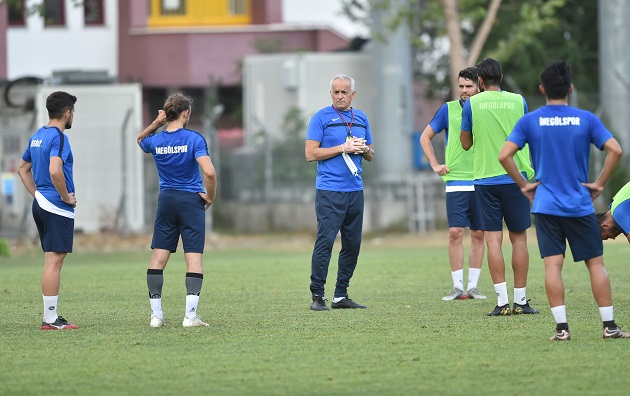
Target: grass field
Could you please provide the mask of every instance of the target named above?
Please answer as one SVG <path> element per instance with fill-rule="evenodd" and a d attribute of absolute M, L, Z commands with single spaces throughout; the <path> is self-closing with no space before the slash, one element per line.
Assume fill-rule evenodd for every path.
<path fill-rule="evenodd" d="M 628 349 L 630 340 L 602 340 L 600 316 L 591 294 L 587 271 L 582 263 L 566 262 L 564 271 L 571 342 L 555 343 L 548 341 L 555 328 L 544 290 L 544 271 L 536 246 L 532 243 L 528 297 L 541 314 L 505 317 L 488 317 L 484 314 L 497 304 L 485 262 L 479 287 L 490 299 L 444 302 L 440 298 L 452 288 L 446 248 L 446 233 L 435 236 L 407 236 L 366 239 L 350 290 L 350 297 L 370 307 L 365 310 L 309 311 L 310 243 L 271 243 L 255 247 L 245 245 L 208 249 L 204 257 L 205 275 L 199 312 L 211 327 L 182 329 L 185 287 L 183 254 L 175 253 L 166 269 L 163 304 L 168 327 L 153 330 L 148 325 L 150 313 L 145 279 L 149 252 L 91 253 L 79 251 L 68 256 L 62 275 L 60 313 L 81 328 L 74 331 L 40 331 L 42 305 L 40 287 L 42 255 L 31 252 L 0 260 L 0 395 L 25 395 L 49 393 L 80 395 L 168 395 L 172 394 L 239 395 L 627 395 L 630 389 Z M 616 321 L 630 331 L 630 277 L 627 242 L 605 243 L 605 259 L 613 286 Z M 327 298 L 331 298 L 335 280 L 337 246 L 331 263 Z M 509 293 L 512 298 L 511 271 L 507 271 Z M 505 255 L 512 252 L 506 243 Z"/>

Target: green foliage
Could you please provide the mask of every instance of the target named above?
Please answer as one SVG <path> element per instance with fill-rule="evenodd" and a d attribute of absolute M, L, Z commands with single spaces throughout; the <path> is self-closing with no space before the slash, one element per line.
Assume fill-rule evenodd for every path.
<path fill-rule="evenodd" d="M 563 59 L 572 64 L 574 83 L 577 89 L 588 93 L 597 92 L 598 64 L 598 35 L 597 2 L 590 0 L 503 0 L 490 34 L 483 48 L 480 58 L 491 57 L 501 61 L 506 76 L 511 83 L 510 90 L 520 91 L 526 95 L 536 95 L 540 71 L 547 64 L 558 59 Z M 448 88 L 449 58 L 446 32 L 442 0 L 409 0 L 408 4 L 388 12 L 389 18 L 378 32 L 376 39 L 386 40 L 387 35 L 401 23 L 408 23 L 411 41 L 416 52 L 416 75 L 430 82 L 432 89 Z M 469 48 L 486 14 L 490 0 L 459 0 L 459 12 L 465 49 Z M 365 2 L 357 0 L 344 0 L 344 10 L 355 20 L 371 22 Z M 392 6 L 391 0 L 368 0 L 369 6 L 386 9 Z"/>
<path fill-rule="evenodd" d="M 626 395 L 628 378 L 620 374 L 630 369 L 627 353 L 629 340 L 602 340 L 599 314 L 591 293 L 587 269 L 567 259 L 563 272 L 572 342 L 550 343 L 555 325 L 548 308 L 544 288 L 544 267 L 532 244 L 528 296 L 541 315 L 488 317 L 484 314 L 495 306 L 492 282 L 484 264 L 479 287 L 489 300 L 441 301 L 452 285 L 447 250 L 448 233 L 436 235 L 387 237 L 365 240 L 350 291 L 352 299 L 368 305 L 369 309 L 310 312 L 309 274 L 312 243 L 285 240 L 284 246 L 268 235 L 264 248 L 239 247 L 207 249 L 204 261 L 206 272 L 198 314 L 212 326 L 204 328 L 183 329 L 185 263 L 182 252 L 173 253 L 165 272 L 163 303 L 167 327 L 150 329 L 145 275 L 150 253 L 74 253 L 65 259 L 60 297 L 60 313 L 81 328 L 69 332 L 38 331 L 42 306 L 38 292 L 42 255 L 14 257 L 2 262 L 0 341 L 0 394 L 36 394 L 64 388 L 74 394 L 105 395 L 171 394 L 376 395 L 512 395 L 589 394 Z M 625 270 L 628 245 L 619 241 L 605 244 L 605 259 L 615 294 L 615 319 L 626 331 L 630 325 L 630 298 L 621 286 L 630 283 L 630 272 Z M 329 270 L 328 298 L 332 297 L 337 266 L 334 258 Z M 68 357 L 54 367 L 41 361 L 62 355 Z M 508 263 L 508 285 L 513 285 Z M 339 241 L 332 256 L 339 254 Z"/>
<path fill-rule="evenodd" d="M 7 240 L 0 238 L 0 257 L 9 257 L 10 255 L 10 246 Z"/>
<path fill-rule="evenodd" d="M 285 184 L 302 183 L 312 185 L 315 177 L 314 169 L 314 165 L 306 161 L 304 153 L 305 147 L 305 138 L 307 127 L 307 122 L 300 108 L 294 107 L 288 110 L 283 119 L 283 124 L 280 137 L 274 140 L 273 156 L 274 160 L 273 164 L 274 182 Z"/>

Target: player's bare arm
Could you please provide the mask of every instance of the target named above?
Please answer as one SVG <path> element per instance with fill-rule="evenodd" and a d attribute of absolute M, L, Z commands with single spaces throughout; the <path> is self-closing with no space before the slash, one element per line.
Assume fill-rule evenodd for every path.
<path fill-rule="evenodd" d="M 355 139 L 347 140 L 344 143 L 337 146 L 329 147 L 320 147 L 320 143 L 315 140 L 306 140 L 306 143 L 304 147 L 304 154 L 308 162 L 319 161 L 325 160 L 344 153 L 351 154 L 367 154 L 367 147 L 365 144 L 365 139 L 353 138 Z M 371 161 L 371 157 L 370 159 L 367 161 Z M 373 159 L 373 152 L 372 157 Z"/>
<path fill-rule="evenodd" d="M 514 156 L 520 148 L 514 143 L 509 141 L 506 141 L 499 155 L 499 160 L 502 165 L 508 174 L 520 188 L 522 193 L 531 201 L 533 201 L 535 195 L 535 191 L 540 182 L 530 183 L 524 178 L 514 160 Z"/>
<path fill-rule="evenodd" d="M 216 197 L 216 188 L 217 186 L 216 171 L 213 165 L 209 156 L 202 156 L 197 158 L 197 162 L 198 162 L 202 170 L 202 174 L 206 188 L 206 193 L 199 193 L 199 194 L 205 202 L 204 208 L 207 210 L 212 204 Z"/>
<path fill-rule="evenodd" d="M 73 207 L 76 207 L 77 201 L 75 197 L 74 192 L 68 192 L 66 187 L 65 176 L 63 170 L 63 160 L 59 156 L 55 156 L 50 158 L 50 162 L 49 169 L 52 183 L 59 194 L 63 202 L 64 202 Z"/>
<path fill-rule="evenodd" d="M 591 197 L 593 201 L 600 195 L 603 190 L 605 184 L 606 184 L 620 160 L 622 154 L 622 150 L 615 138 L 611 138 L 604 144 L 603 148 L 607 153 L 603 168 L 595 182 L 591 183 L 582 183 L 582 185 L 589 189 Z"/>
<path fill-rule="evenodd" d="M 432 139 L 437 135 L 430 125 L 427 126 L 420 136 L 420 143 L 424 153 L 427 158 L 432 169 L 435 173 L 441 176 L 445 175 L 451 171 L 445 164 L 440 164 L 437 159 L 434 152 L 433 147 L 431 143 Z"/>
<path fill-rule="evenodd" d="M 17 172 L 22 182 L 27 190 L 31 196 L 35 196 L 36 187 L 33 176 L 32 169 L 32 163 L 24 161 L 25 160 L 21 159 L 18 168 Z"/>
<path fill-rule="evenodd" d="M 156 118 L 151 124 L 138 135 L 137 139 L 137 143 L 140 144 L 140 141 L 151 134 L 156 132 L 158 129 L 166 124 L 166 115 L 164 111 L 160 109 Z"/>
<path fill-rule="evenodd" d="M 473 141 L 472 133 L 471 131 L 467 131 L 461 130 L 460 137 L 460 142 L 461 144 L 463 149 L 467 151 L 472 147 Z"/>

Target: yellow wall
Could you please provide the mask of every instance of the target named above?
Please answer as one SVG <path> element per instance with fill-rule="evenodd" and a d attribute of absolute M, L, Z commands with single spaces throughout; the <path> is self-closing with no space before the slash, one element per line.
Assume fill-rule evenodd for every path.
<path fill-rule="evenodd" d="M 161 15 L 161 5 L 164 0 L 150 0 L 150 13 L 148 20 L 148 26 L 152 27 L 179 26 L 197 26 L 220 25 L 235 25 L 250 24 L 251 19 L 250 12 L 249 0 L 244 0 L 245 10 L 245 14 L 235 15 L 230 15 L 230 0 L 182 0 L 185 4 L 185 13 L 182 15 Z"/>

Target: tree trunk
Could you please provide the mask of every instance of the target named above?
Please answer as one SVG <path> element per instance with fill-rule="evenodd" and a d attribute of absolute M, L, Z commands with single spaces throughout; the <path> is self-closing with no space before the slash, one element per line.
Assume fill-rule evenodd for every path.
<path fill-rule="evenodd" d="M 450 61 L 450 75 L 451 97 L 454 100 L 459 98 L 458 77 L 459 71 L 465 68 L 465 62 L 463 41 L 458 10 L 458 0 L 443 0 L 443 6 L 447 32 L 449 37 L 450 45 L 449 55 Z"/>
<path fill-rule="evenodd" d="M 461 24 L 458 11 L 458 0 L 443 0 L 443 6 L 447 32 L 449 36 L 450 46 L 449 56 L 450 58 L 450 74 L 451 96 L 453 100 L 459 99 L 458 75 L 461 70 L 465 68 L 476 64 L 485 43 L 490 32 L 501 4 L 502 0 L 491 0 L 483 22 L 476 34 L 471 48 L 467 58 L 466 57 L 461 30 Z"/>

